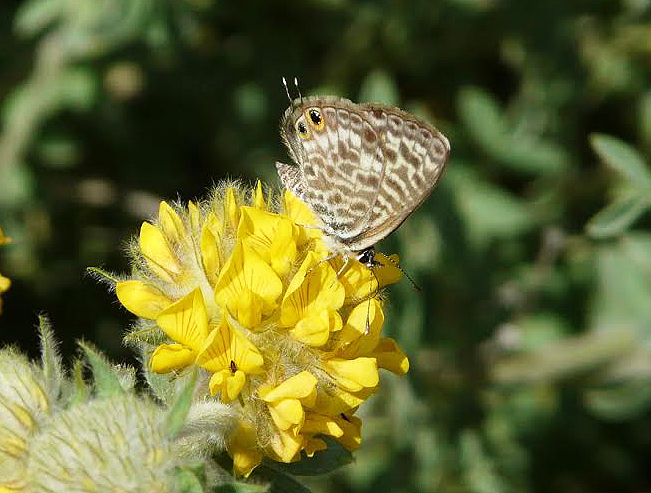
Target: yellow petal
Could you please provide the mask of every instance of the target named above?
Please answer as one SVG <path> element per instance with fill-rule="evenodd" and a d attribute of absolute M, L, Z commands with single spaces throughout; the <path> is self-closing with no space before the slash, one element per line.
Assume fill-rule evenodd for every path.
<path fill-rule="evenodd" d="M 256 433 L 255 429 L 247 423 L 242 422 L 230 437 L 227 447 L 229 453 L 233 459 L 234 473 L 238 476 L 248 477 L 252 470 L 262 462 L 263 456 L 262 450 L 258 447 Z"/>
<path fill-rule="evenodd" d="M 205 306 L 200 287 L 196 289 L 183 298 L 169 306 L 158 315 L 156 321 L 159 326 L 173 340 L 195 350 L 199 350 L 203 345 L 208 335 L 208 320 Z"/>
<path fill-rule="evenodd" d="M 341 349 L 336 353 L 341 357 L 347 359 L 353 359 L 358 356 L 365 356 L 375 349 L 380 339 L 381 329 L 384 322 L 384 315 L 382 309 L 382 305 L 377 299 L 373 298 L 372 299 L 359 303 L 351 312 L 346 323 L 341 332 L 335 335 L 336 346 Z"/>
<path fill-rule="evenodd" d="M 270 444 L 273 451 L 277 456 L 280 461 L 287 463 L 293 460 L 302 448 L 304 438 L 301 434 L 296 435 L 291 432 L 279 430 L 276 436 L 272 437 L 271 444 Z"/>
<path fill-rule="evenodd" d="M 266 402 L 276 402 L 285 399 L 312 399 L 311 395 L 315 394 L 317 379 L 307 371 L 301 371 L 300 373 L 286 380 L 268 392 L 262 391 L 264 389 L 261 386 L 259 393 L 261 398 Z"/>
<path fill-rule="evenodd" d="M 258 209 L 263 210 L 267 209 L 262 188 L 261 180 L 258 180 L 256 186 L 255 194 L 253 200 L 253 206 Z"/>
<path fill-rule="evenodd" d="M 251 207 L 242 206 L 241 211 L 241 218 L 238 230 L 238 236 L 267 262 L 281 276 L 286 275 L 296 259 L 296 242 L 300 229 L 289 220 L 277 214 L 267 212 Z"/>
<path fill-rule="evenodd" d="M 340 437 L 336 437 L 336 440 L 340 442 L 347 450 L 352 451 L 357 450 L 361 442 L 361 425 L 362 423 L 360 419 L 352 415 L 348 415 L 341 413 L 341 419 L 336 420 L 344 431 L 344 434 Z"/>
<path fill-rule="evenodd" d="M 291 426 L 302 425 L 304 418 L 304 413 L 303 408 L 299 400 L 295 399 L 284 399 L 277 402 L 267 404 L 272 418 L 277 427 L 281 430 L 288 430 Z"/>
<path fill-rule="evenodd" d="M 330 337 L 330 333 L 342 329 L 342 323 L 340 315 L 334 310 L 325 309 L 316 315 L 306 317 L 300 320 L 290 332 L 294 338 L 308 345 L 315 347 L 319 347 L 325 344 Z"/>
<path fill-rule="evenodd" d="M 277 300 L 282 292 L 282 282 L 270 266 L 251 248 L 240 241 L 222 269 L 215 288 L 215 299 L 220 306 L 227 309 L 231 315 L 244 325 L 243 321 L 238 318 L 238 312 L 241 308 L 239 300 L 245 291 L 250 291 L 260 297 L 263 302 L 262 315 L 270 314 L 277 305 Z"/>
<path fill-rule="evenodd" d="M 234 229 L 237 229 L 239 218 L 240 213 L 235 194 L 235 189 L 232 187 L 228 187 L 226 191 L 224 203 L 224 216 L 227 220 L 230 227 Z"/>
<path fill-rule="evenodd" d="M 201 212 L 194 202 L 190 201 L 188 203 L 188 212 L 190 224 L 192 231 L 196 233 L 200 231 Z"/>
<path fill-rule="evenodd" d="M 158 228 L 147 222 L 144 222 L 141 227 L 139 239 L 139 246 L 150 268 L 161 278 L 169 282 L 173 282 L 173 276 L 177 275 L 181 272 L 181 268 L 175 256 L 172 252 L 163 233 Z"/>
<path fill-rule="evenodd" d="M 396 266 L 399 258 L 395 254 L 389 257 L 380 253 L 376 253 L 376 259 L 382 265 L 371 269 L 358 262 L 353 262 L 345 273 L 340 277 L 340 281 L 344 286 L 347 298 L 358 299 L 366 298 L 374 295 L 382 287 L 396 282 L 402 278 L 402 272 Z M 340 256 L 330 261 L 335 271 L 339 271 L 343 265 L 343 260 Z M 389 258 L 394 262 L 389 261 Z"/>
<path fill-rule="evenodd" d="M 208 223 L 206 223 L 201 234 L 200 245 L 202 265 L 209 281 L 214 284 L 217 280 L 221 263 L 218 244 L 219 239 L 215 237 Z"/>
<path fill-rule="evenodd" d="M 159 206 L 159 223 L 162 230 L 166 236 L 176 242 L 177 242 L 182 238 L 186 236 L 186 231 L 181 219 L 175 210 L 164 201 L 162 201 Z"/>
<path fill-rule="evenodd" d="M 153 353 L 150 360 L 151 366 L 151 371 L 155 373 L 165 373 L 177 369 L 181 369 L 191 364 L 195 360 L 196 352 L 180 344 L 164 344 L 157 347 Z"/>
<path fill-rule="evenodd" d="M 264 302 L 262 298 L 248 289 L 244 288 L 236 302 L 236 309 L 235 307 L 236 318 L 242 326 L 249 328 L 253 328 L 260 324 L 264 307 Z"/>
<path fill-rule="evenodd" d="M 379 377 L 375 358 L 363 357 L 359 357 L 353 360 L 335 358 L 328 360 L 323 363 L 324 367 L 342 388 L 349 391 L 356 392 L 365 388 L 375 387 L 379 381 Z"/>
<path fill-rule="evenodd" d="M 398 375 L 403 375 L 407 373 L 409 369 L 409 360 L 394 340 L 390 338 L 383 338 L 379 343 L 371 355 L 376 358 L 378 367 L 386 369 Z"/>
<path fill-rule="evenodd" d="M 235 399 L 239 394 L 244 385 L 246 379 L 244 371 L 238 370 L 234 374 L 230 375 L 226 380 L 226 387 L 222 393 L 222 399 L 225 402 L 229 402 Z M 226 395 L 227 401 L 224 397 L 224 392 Z"/>
<path fill-rule="evenodd" d="M 0 229 L 0 246 L 5 245 L 11 242 L 11 238 L 4 235 L 4 234 L 1 228 Z"/>
<path fill-rule="evenodd" d="M 160 291 L 152 286 L 136 280 L 117 282 L 116 289 L 117 296 L 122 305 L 135 315 L 149 319 L 154 319 L 172 302 Z"/>
<path fill-rule="evenodd" d="M 216 216 L 214 212 L 211 211 L 206 217 L 205 226 L 209 228 L 213 234 L 213 235 L 219 242 L 224 232 L 224 225 L 220 219 Z"/>
<path fill-rule="evenodd" d="M 312 437 L 308 437 L 305 442 L 304 449 L 308 457 L 313 457 L 316 452 L 327 449 L 327 444 L 323 440 L 316 438 Z"/>
<path fill-rule="evenodd" d="M 217 372 L 223 370 L 240 370 L 246 373 L 259 373 L 262 369 L 264 361 L 262 356 L 254 345 L 238 331 L 233 329 L 224 318 L 219 327 L 213 330 L 206 339 L 197 357 L 196 363 L 212 372 Z"/>
<path fill-rule="evenodd" d="M 286 276 L 294 265 L 297 255 L 297 244 L 294 238 L 280 232 L 280 227 L 279 232 L 271 246 L 269 254 L 271 260 L 270 264 L 277 274 L 282 277 Z"/>
<path fill-rule="evenodd" d="M 307 205 L 292 194 L 289 190 L 285 190 L 284 197 L 284 213 L 296 223 L 300 225 L 316 225 L 317 221 L 314 215 Z"/>
<path fill-rule="evenodd" d="M 300 320 L 306 316 L 320 312 L 325 309 L 339 310 L 343 305 L 345 294 L 343 286 L 338 282 L 336 274 L 328 262 L 321 262 L 313 251 L 309 253 L 290 283 L 281 304 L 280 315 L 280 327 L 292 327 Z"/>
<path fill-rule="evenodd" d="M 8 290 L 11 284 L 11 283 L 10 279 L 0 275 L 0 294 Z M 2 313 L 2 301 L 0 298 L 0 313 Z"/>
<path fill-rule="evenodd" d="M 320 434 L 329 435 L 335 437 L 339 437 L 345 434 L 343 430 L 332 417 L 315 413 L 306 413 L 304 424 L 301 429 L 301 433 L 312 434 Z"/>
<path fill-rule="evenodd" d="M 213 396 L 217 395 L 218 393 L 222 391 L 223 385 L 225 384 L 226 380 L 230 375 L 230 370 L 224 369 L 213 373 L 211 378 L 209 384 L 210 391 Z"/>
<path fill-rule="evenodd" d="M 4 292 L 8 290 L 11 284 L 11 280 L 8 278 L 1 275 L 0 276 L 0 293 Z"/>
<path fill-rule="evenodd" d="M 401 280 L 403 276 L 403 272 L 398 268 L 399 262 L 399 256 L 395 254 L 388 256 L 381 253 L 377 253 L 375 258 L 381 265 L 375 268 L 374 272 L 379 282 L 381 287 L 384 286 L 395 283 Z"/>
<path fill-rule="evenodd" d="M 319 413 L 332 416 L 340 414 L 342 412 L 349 412 L 356 409 L 359 406 L 370 396 L 376 391 L 377 387 L 371 388 L 364 388 L 357 392 L 352 392 L 346 391 L 338 387 L 333 390 L 331 389 L 327 392 L 318 392 L 316 403 L 313 408 L 319 411 Z"/>

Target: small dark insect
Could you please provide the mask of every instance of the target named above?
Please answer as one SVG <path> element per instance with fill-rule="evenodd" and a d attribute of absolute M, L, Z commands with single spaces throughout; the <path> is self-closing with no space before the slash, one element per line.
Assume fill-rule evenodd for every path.
<path fill-rule="evenodd" d="M 230 365 L 230 369 L 233 375 L 234 374 L 235 374 L 237 370 L 237 368 L 236 363 L 232 360 L 231 359 Z"/>

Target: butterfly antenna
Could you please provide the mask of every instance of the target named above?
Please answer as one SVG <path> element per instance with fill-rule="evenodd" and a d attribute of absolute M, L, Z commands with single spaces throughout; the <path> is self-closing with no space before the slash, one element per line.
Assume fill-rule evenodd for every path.
<path fill-rule="evenodd" d="M 402 269 L 399 264 L 389 257 L 387 255 L 387 260 L 394 266 L 399 269 L 402 273 L 411 283 L 417 292 L 422 293 L 423 291 L 408 274 L 405 270 Z"/>
<path fill-rule="evenodd" d="M 283 75 L 282 80 L 282 82 L 286 92 L 286 94 L 290 103 L 293 103 L 293 101 L 290 95 L 287 82 L 285 77 Z"/>
<path fill-rule="evenodd" d="M 301 103 L 302 106 L 303 104 L 303 97 L 299 86 L 297 77 L 295 77 L 294 80 L 294 84 L 298 92 Z"/>

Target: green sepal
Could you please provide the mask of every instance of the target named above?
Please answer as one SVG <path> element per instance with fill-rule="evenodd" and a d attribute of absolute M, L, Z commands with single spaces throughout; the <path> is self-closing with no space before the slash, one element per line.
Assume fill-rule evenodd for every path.
<path fill-rule="evenodd" d="M 39 315 L 39 330 L 41 349 L 41 361 L 48 394 L 55 398 L 60 395 L 65 377 L 62 361 L 58 349 L 58 344 L 54 336 L 54 333 L 50 326 L 49 320 L 47 316 Z"/>
<path fill-rule="evenodd" d="M 72 369 L 72 388 L 70 398 L 70 402 L 71 406 L 81 403 L 87 400 L 90 393 L 89 389 L 84 380 L 84 368 L 85 364 L 82 359 L 77 359 L 73 362 Z"/>
<path fill-rule="evenodd" d="M 165 426 L 169 437 L 174 438 L 181 429 L 184 423 L 192 403 L 192 397 L 194 390 L 197 376 L 195 369 L 192 373 L 187 384 L 171 408 L 166 418 L 166 422 Z"/>
<path fill-rule="evenodd" d="M 188 467 L 178 468 L 174 473 L 175 492 L 182 493 L 205 493 L 205 472 L 203 466 L 199 466 L 197 467 Z"/>
<path fill-rule="evenodd" d="M 98 397 L 109 397 L 122 394 L 124 390 L 120 382 L 120 378 L 116 370 L 101 353 L 93 348 L 87 343 L 79 341 L 79 345 L 85 353 L 87 360 L 90 365 L 92 370 L 95 389 Z"/>
<path fill-rule="evenodd" d="M 89 267 L 85 270 L 90 276 L 99 281 L 115 286 L 120 280 L 115 275 L 111 273 L 96 267 Z"/>

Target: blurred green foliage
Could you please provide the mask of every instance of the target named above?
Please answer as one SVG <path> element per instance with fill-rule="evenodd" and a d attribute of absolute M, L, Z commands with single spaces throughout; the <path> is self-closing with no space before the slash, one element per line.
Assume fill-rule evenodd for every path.
<path fill-rule="evenodd" d="M 364 414 L 364 441 L 354 463 L 309 485 L 318 492 L 638 492 L 651 490 L 651 240 L 649 210 L 651 206 L 651 2 L 647 0 L 582 0 L 572 1 L 460 0 L 372 1 L 334 0 L 222 2 L 214 0 L 9 0 L 0 4 L 0 225 L 15 241 L 0 252 L 0 271 L 13 279 L 0 320 L 0 340 L 37 353 L 35 323 L 40 310 L 49 313 L 68 354 L 82 336 L 123 361 L 131 357 L 119 340 L 132 318 L 83 272 L 91 264 L 124 272 L 123 245 L 162 198 L 202 196 L 213 182 L 227 176 L 277 183 L 274 160 L 288 161 L 278 136 L 278 120 L 287 103 L 280 79 L 298 75 L 304 93 L 325 93 L 396 104 L 434 122 L 452 141 L 452 160 L 437 192 L 381 248 L 398 253 L 425 293 L 417 297 L 407 281 L 392 289 L 388 331 L 401 342 L 413 363 L 408 379 L 390 378 Z"/>

